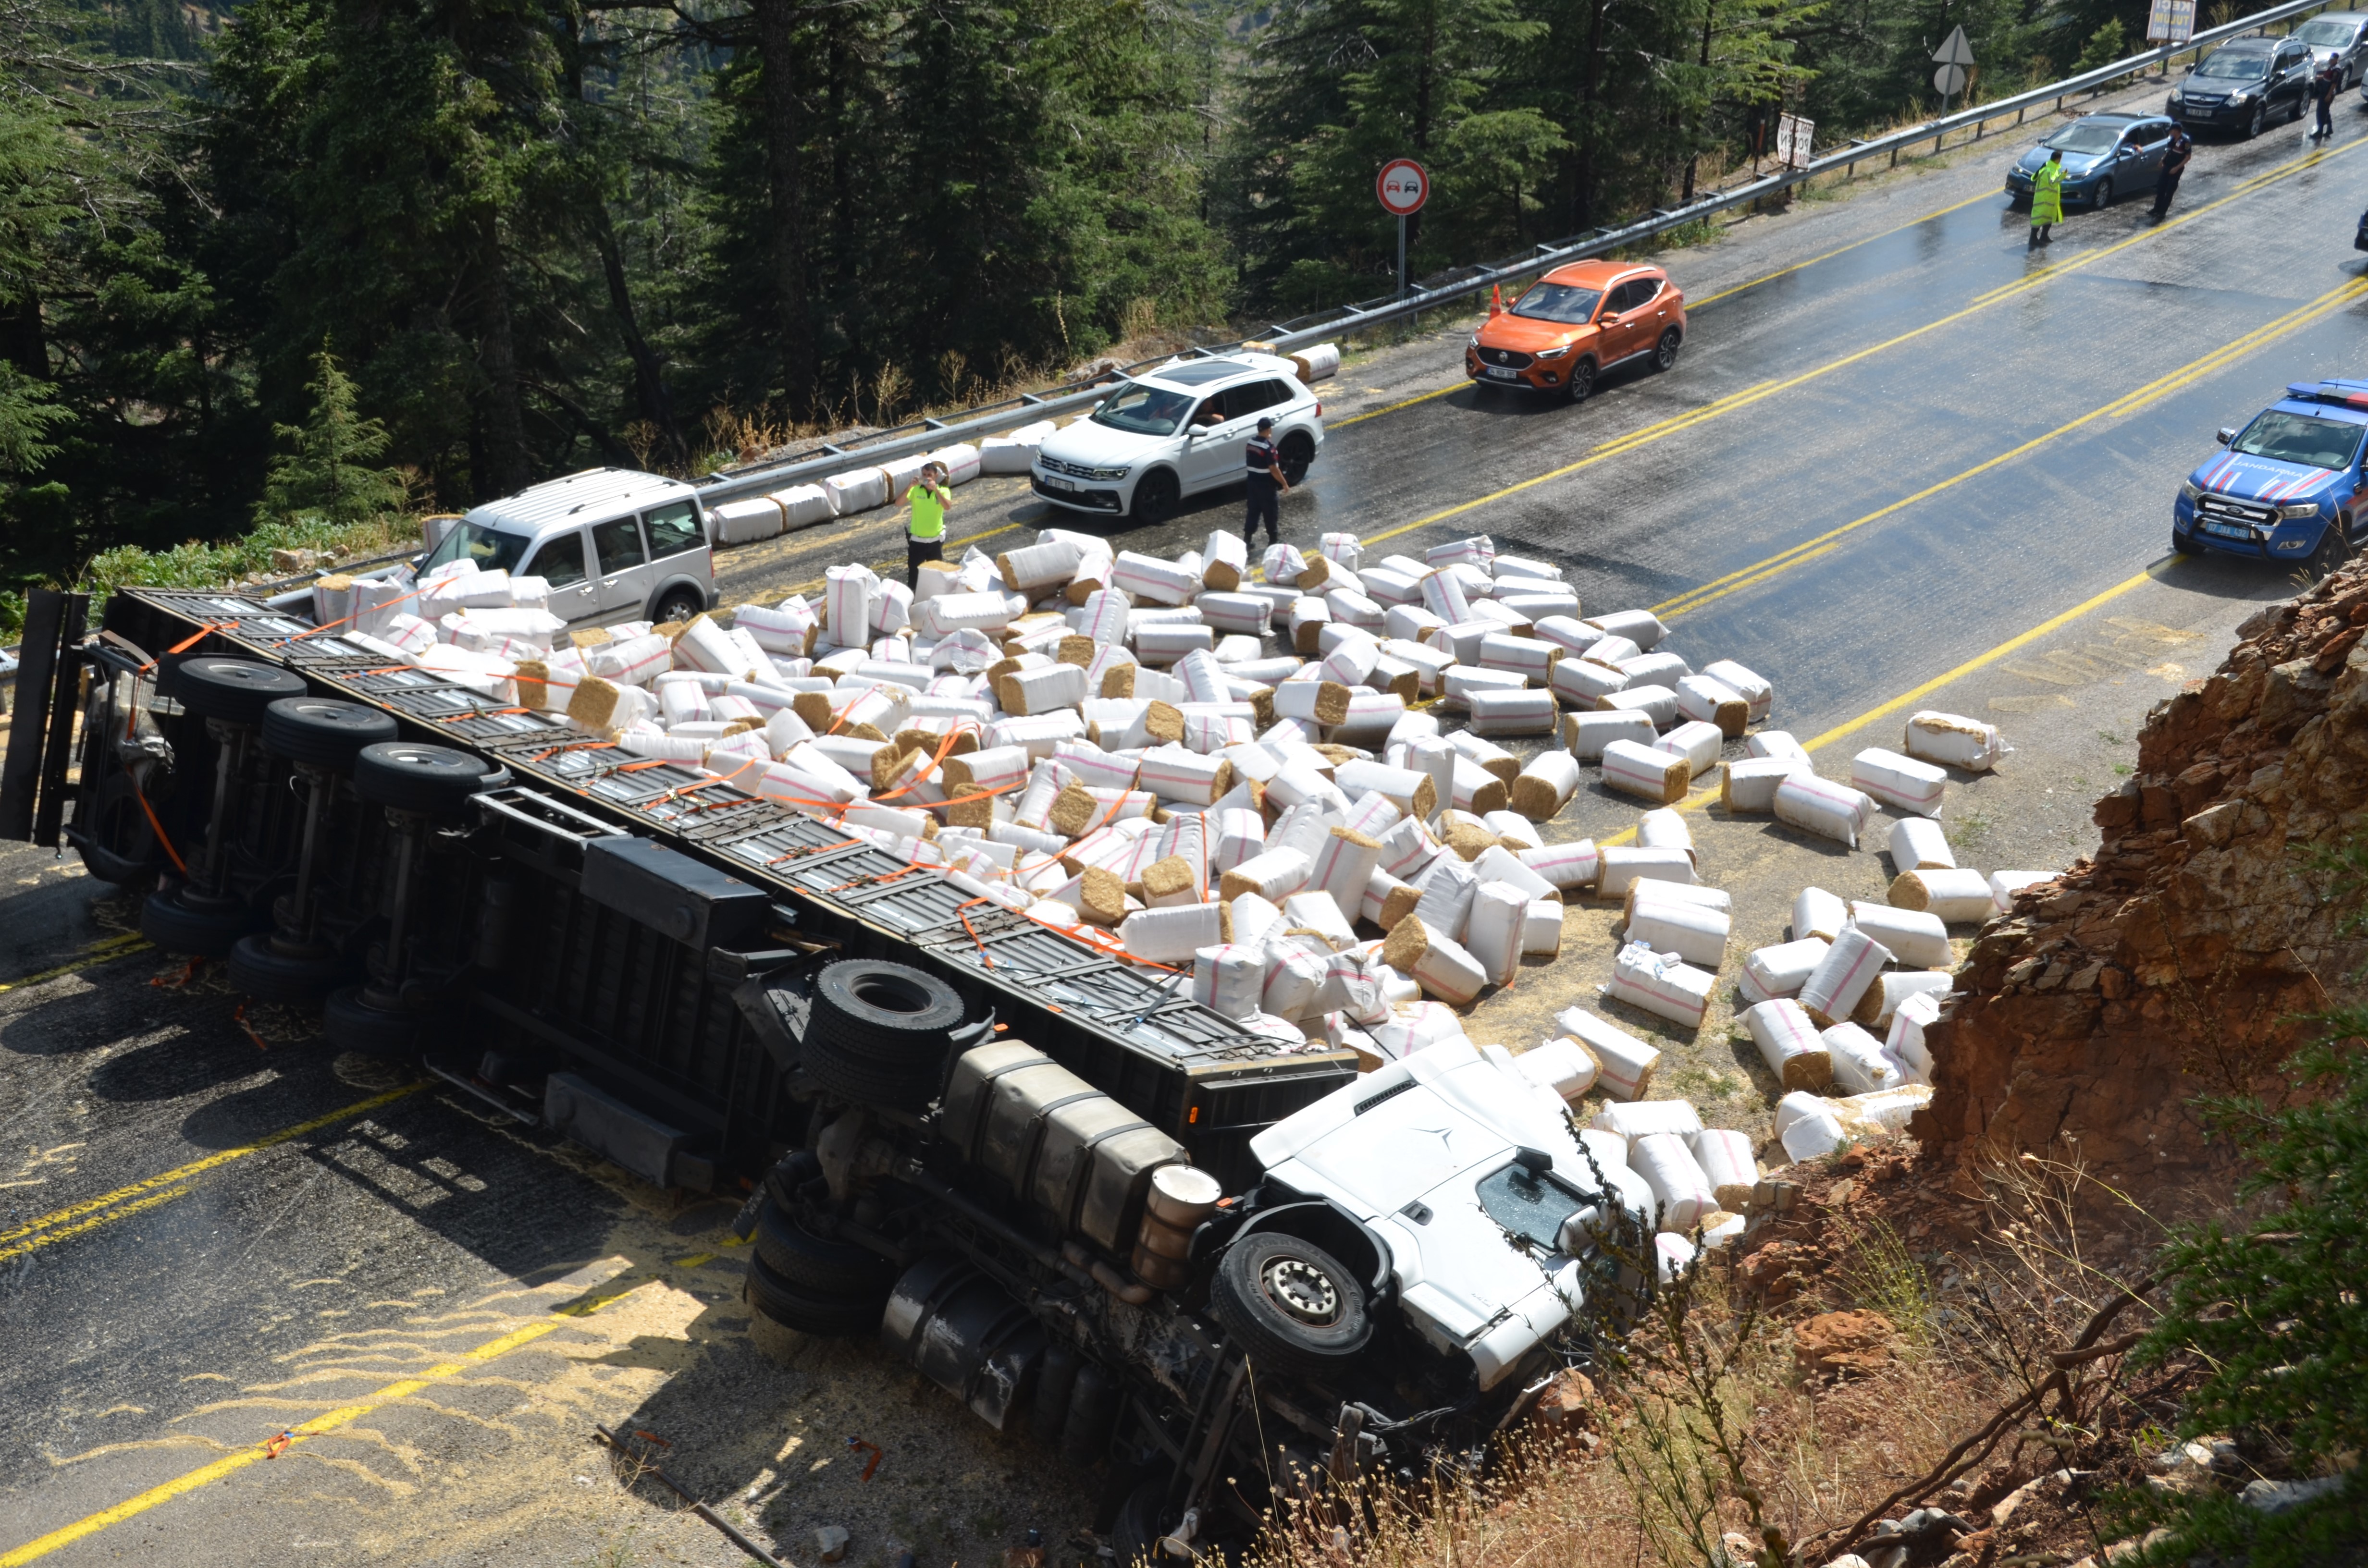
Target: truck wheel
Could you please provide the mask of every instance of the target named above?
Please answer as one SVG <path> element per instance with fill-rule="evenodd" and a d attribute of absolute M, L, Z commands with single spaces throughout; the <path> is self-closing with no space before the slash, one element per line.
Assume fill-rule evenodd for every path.
<path fill-rule="evenodd" d="M 1283 1370 L 1319 1376 L 1360 1355 L 1372 1335 L 1361 1287 L 1349 1269 L 1323 1250 L 1292 1235 L 1265 1233 L 1239 1241 L 1222 1254 L 1211 1283 L 1211 1310 L 1254 1362 Z"/>
<path fill-rule="evenodd" d="M 802 1289 L 780 1277 L 759 1256 L 750 1258 L 745 1295 L 749 1305 L 780 1325 L 815 1336 L 848 1337 L 878 1333 L 887 1297 L 855 1299 L 820 1295 Z"/>
<path fill-rule="evenodd" d="M 2191 555 L 2200 555 L 2204 553 L 2204 546 L 2189 536 L 2180 534 L 2174 529 L 2172 537 L 2172 547 L 2176 552 Z"/>
<path fill-rule="evenodd" d="M 187 660 L 173 670 L 175 691 L 188 714 L 201 719 L 214 719 L 246 726 L 261 722 L 271 701 L 306 695 L 304 679 L 290 671 L 253 661 L 216 656 L 204 656 Z"/>
<path fill-rule="evenodd" d="M 834 962 L 822 969 L 814 983 L 807 1043 L 813 1044 L 820 1035 L 825 1048 L 877 1068 L 937 1070 L 942 1063 L 951 1030 L 962 1021 L 965 1006 L 949 983 L 913 966 L 887 961 L 850 960 Z"/>
<path fill-rule="evenodd" d="M 364 800 L 381 806 L 444 818 L 458 816 L 469 798 L 485 785 L 488 777 L 484 761 L 456 749 L 399 741 L 365 745 L 357 756 L 354 770 L 355 790 Z"/>
<path fill-rule="evenodd" d="M 392 716 L 357 703 L 324 698 L 303 697 L 280 699 L 268 705 L 262 722 L 262 736 L 266 750 L 283 758 L 340 773 L 351 770 L 359 753 L 369 744 L 394 741 L 398 731 Z"/>
<path fill-rule="evenodd" d="M 793 1288 L 820 1297 L 883 1301 L 894 1284 L 896 1270 L 889 1261 L 857 1244 L 817 1234 L 804 1223 L 803 1217 L 768 1201 L 759 1216 L 756 1239 L 757 1256 L 782 1280 Z"/>
<path fill-rule="evenodd" d="M 239 939 L 256 928 L 259 921 L 245 905 L 237 903 L 191 906 L 182 901 L 179 888 L 150 893 L 142 903 L 140 924 L 142 934 L 164 951 L 216 960 L 227 958 Z"/>
<path fill-rule="evenodd" d="M 417 1057 L 434 1039 L 445 1032 L 446 1020 L 431 1015 L 380 1009 L 362 1001 L 360 985 L 348 985 L 331 992 L 324 1006 L 324 1032 L 330 1044 L 337 1050 L 365 1056 L 401 1061 Z"/>
<path fill-rule="evenodd" d="M 256 1000 L 284 1005 L 308 1006 L 320 1005 L 331 991 L 351 979 L 358 964 L 338 953 L 290 958 L 273 948 L 271 934 L 261 932 L 243 937 L 230 951 L 227 967 L 230 982 L 243 994 Z"/>
<path fill-rule="evenodd" d="M 2317 581 L 2340 568 L 2350 554 L 2348 545 L 2340 528 L 2328 527 L 2323 532 L 2321 540 L 2305 562 L 2305 571 L 2311 581 Z"/>
<path fill-rule="evenodd" d="M 1160 1516 L 1169 1483 L 1164 1479 L 1144 1482 L 1131 1491 L 1118 1511 L 1110 1532 L 1112 1551 L 1118 1568 L 1142 1568 L 1145 1564 L 1156 1564 L 1161 1561 L 1156 1543 L 1166 1531 Z"/>

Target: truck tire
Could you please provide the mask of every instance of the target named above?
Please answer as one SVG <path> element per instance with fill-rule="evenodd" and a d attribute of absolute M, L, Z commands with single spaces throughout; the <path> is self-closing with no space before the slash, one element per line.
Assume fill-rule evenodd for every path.
<path fill-rule="evenodd" d="M 1118 1411 L 1120 1389 L 1115 1380 L 1099 1364 L 1085 1359 L 1076 1369 L 1062 1428 L 1059 1451 L 1064 1463 L 1079 1471 L 1089 1470 L 1108 1456 Z"/>
<path fill-rule="evenodd" d="M 2320 542 L 2305 562 L 2304 569 L 2310 581 L 2317 582 L 2340 568 L 2350 554 L 2349 546 L 2340 527 L 2330 526 L 2324 529 Z"/>
<path fill-rule="evenodd" d="M 247 996 L 263 1002 L 306 1006 L 320 1005 L 332 991 L 352 980 L 360 966 L 354 960 L 336 952 L 293 957 L 283 955 L 272 946 L 272 934 L 259 931 L 242 937 L 228 955 L 227 972 L 232 984 Z"/>
<path fill-rule="evenodd" d="M 261 722 L 270 703 L 279 699 L 306 695 L 303 678 L 288 670 L 253 661 L 209 655 L 188 659 L 174 669 L 175 692 L 187 714 L 200 719 L 214 719 L 233 724 L 251 725 Z"/>
<path fill-rule="evenodd" d="M 822 1298 L 876 1301 L 882 1307 L 894 1285 L 897 1272 L 892 1263 L 858 1244 L 818 1234 L 805 1223 L 803 1216 L 768 1201 L 757 1218 L 756 1254 L 778 1278 L 796 1290 Z"/>
<path fill-rule="evenodd" d="M 874 1300 L 817 1295 L 781 1278 L 760 1256 L 751 1257 L 744 1296 L 750 1306 L 780 1325 L 809 1335 L 826 1337 L 848 1337 L 878 1334 L 886 1303 L 885 1293 Z"/>
<path fill-rule="evenodd" d="M 354 767 L 354 789 L 364 800 L 381 806 L 444 818 L 458 816 L 468 799 L 486 785 L 488 776 L 482 759 L 453 748 L 397 741 L 365 745 L 357 755 Z"/>
<path fill-rule="evenodd" d="M 179 888 L 151 892 L 142 903 L 140 923 L 142 934 L 165 952 L 219 960 L 228 958 L 240 938 L 256 929 L 261 922 L 250 909 L 240 903 L 192 906 L 182 902 Z"/>
<path fill-rule="evenodd" d="M 825 1049 L 870 1067 L 908 1071 L 941 1068 L 951 1030 L 962 1023 L 965 1006 L 949 983 L 913 966 L 887 961 L 849 960 L 825 965 L 815 980 L 806 1042 L 815 1044 L 818 1035 Z"/>
<path fill-rule="evenodd" d="M 1170 1482 L 1157 1478 L 1136 1485 L 1119 1508 L 1110 1533 L 1112 1551 L 1117 1568 L 1144 1568 L 1163 1562 L 1156 1544 L 1166 1530 L 1161 1513 Z"/>
<path fill-rule="evenodd" d="M 310 696 L 280 699 L 268 704 L 262 718 L 262 738 L 267 751 L 286 759 L 341 773 L 350 771 L 359 752 L 368 745 L 395 740 L 398 731 L 392 716 L 357 703 Z"/>
<path fill-rule="evenodd" d="M 1047 1347 L 1031 1400 L 1029 1428 L 1036 1440 L 1049 1448 L 1058 1446 L 1069 1412 L 1081 1358 L 1073 1346 L 1056 1343 Z"/>
<path fill-rule="evenodd" d="M 1254 1363 L 1281 1370 L 1319 1376 L 1341 1367 L 1362 1352 L 1372 1334 L 1362 1288 L 1350 1271 L 1321 1248 L 1292 1235 L 1258 1232 L 1221 1254 L 1209 1290 L 1212 1311 Z"/>
<path fill-rule="evenodd" d="M 416 1057 L 448 1030 L 449 1020 L 435 1015 L 380 1009 L 361 1000 L 361 985 L 347 985 L 329 993 L 324 1006 L 324 1033 L 329 1043 L 338 1051 L 383 1059 L 404 1061 Z"/>

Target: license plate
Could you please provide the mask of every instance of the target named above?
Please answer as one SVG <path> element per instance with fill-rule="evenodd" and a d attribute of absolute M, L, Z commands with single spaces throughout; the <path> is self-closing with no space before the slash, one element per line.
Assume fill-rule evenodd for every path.
<path fill-rule="evenodd" d="M 1490 367 L 1484 371 L 1488 377 L 1499 380 L 1510 381 L 1519 380 L 1519 372 L 1513 369 Z"/>
<path fill-rule="evenodd" d="M 2203 531 L 2217 537 L 2248 540 L 2252 538 L 2250 529 L 2243 527 L 2208 522 L 2203 525 Z"/>
<path fill-rule="evenodd" d="M 1042 480 L 1047 488 L 1065 492 L 1075 492 L 1077 487 L 1073 482 L 1056 476 L 1045 475 Z"/>

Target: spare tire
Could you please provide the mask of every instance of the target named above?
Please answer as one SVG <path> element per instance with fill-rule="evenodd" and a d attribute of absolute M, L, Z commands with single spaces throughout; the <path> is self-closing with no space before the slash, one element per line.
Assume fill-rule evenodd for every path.
<path fill-rule="evenodd" d="M 262 719 L 262 740 L 268 751 L 285 759 L 338 772 L 350 771 L 359 752 L 368 745 L 396 740 L 397 727 L 392 716 L 355 702 L 310 696 L 280 699 L 268 704 Z"/>
<path fill-rule="evenodd" d="M 361 798 L 378 805 L 439 817 L 458 816 L 468 799 L 488 784 L 487 766 L 481 758 L 455 749 L 399 740 L 365 745 L 356 756 L 353 785 Z"/>
<path fill-rule="evenodd" d="M 283 668 L 254 661 L 208 655 L 185 660 L 174 668 L 174 692 L 187 715 L 244 725 L 260 724 L 269 704 L 279 699 L 305 695 L 308 687 L 302 677 Z"/>
<path fill-rule="evenodd" d="M 947 983 L 913 966 L 895 962 L 860 960 L 832 962 L 815 979 L 806 1040 L 812 1044 L 819 1036 L 831 1051 L 878 1068 L 935 1070 L 942 1064 L 952 1030 L 962 1022 L 965 1008 L 960 997 Z"/>

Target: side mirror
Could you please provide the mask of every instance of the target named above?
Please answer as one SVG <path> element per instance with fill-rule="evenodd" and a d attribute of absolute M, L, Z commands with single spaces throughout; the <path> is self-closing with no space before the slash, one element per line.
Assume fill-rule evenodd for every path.
<path fill-rule="evenodd" d="M 2226 446 L 2233 442 L 2237 433 L 2235 427 L 2223 426 L 2217 430 L 2215 437 L 2218 444 Z"/>

